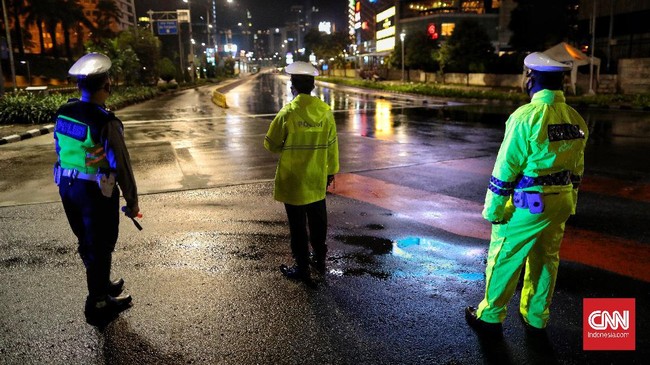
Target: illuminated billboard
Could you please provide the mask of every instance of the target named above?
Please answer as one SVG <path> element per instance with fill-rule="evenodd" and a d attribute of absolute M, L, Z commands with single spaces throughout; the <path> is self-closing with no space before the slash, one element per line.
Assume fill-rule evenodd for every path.
<path fill-rule="evenodd" d="M 396 32 L 395 21 L 396 7 L 394 6 L 376 15 L 376 51 L 378 52 L 394 50 L 395 45 L 395 38 Z"/>

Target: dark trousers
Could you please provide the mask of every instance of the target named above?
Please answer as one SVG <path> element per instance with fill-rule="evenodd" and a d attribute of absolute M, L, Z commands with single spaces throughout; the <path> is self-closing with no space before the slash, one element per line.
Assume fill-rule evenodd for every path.
<path fill-rule="evenodd" d="M 78 251 L 86 269 L 86 277 L 89 295 L 89 299 L 100 299 L 107 295 L 110 276 L 112 253 L 118 238 L 119 212 L 119 191 L 116 187 L 110 199 L 102 195 L 96 182 L 92 181 L 62 177 L 59 187 L 59 191 L 69 224 L 78 240 Z"/>
<path fill-rule="evenodd" d="M 326 237 L 327 233 L 327 215 L 325 199 L 323 200 L 300 206 L 285 204 L 290 229 L 292 254 L 299 268 L 307 269 L 309 264 L 309 245 L 310 241 L 314 254 L 316 260 L 324 260 L 327 253 Z M 309 234 L 307 230 L 307 225 L 309 228 Z"/>

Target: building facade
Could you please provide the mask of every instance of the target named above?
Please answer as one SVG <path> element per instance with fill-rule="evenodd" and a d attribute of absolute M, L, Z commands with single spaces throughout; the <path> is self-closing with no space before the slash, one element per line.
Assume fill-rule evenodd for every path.
<path fill-rule="evenodd" d="M 499 0 L 486 1 L 470 0 L 414 0 L 410 1 L 400 1 L 397 11 L 399 18 L 398 33 L 413 34 L 418 32 L 425 33 L 432 38 L 443 41 L 452 34 L 457 24 L 464 20 L 474 20 L 482 26 L 491 40 L 496 50 L 506 49 L 509 38 L 506 33 L 509 20 L 509 16 L 499 16 L 503 3 L 512 3 L 512 0 L 505 1 Z"/>

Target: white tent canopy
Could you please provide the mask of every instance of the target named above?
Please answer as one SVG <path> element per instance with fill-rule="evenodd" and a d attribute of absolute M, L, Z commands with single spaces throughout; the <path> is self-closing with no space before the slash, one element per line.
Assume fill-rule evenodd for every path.
<path fill-rule="evenodd" d="M 562 42 L 554 46 L 543 52 L 555 60 L 562 62 L 570 62 L 572 66 L 570 86 L 574 95 L 576 94 L 577 68 L 580 66 L 592 64 L 596 66 L 596 80 L 599 80 L 601 60 L 595 56 L 590 63 L 590 57 L 574 47 L 564 42 Z"/>
<path fill-rule="evenodd" d="M 596 80 L 599 80 L 601 60 L 594 56 L 592 61 L 591 57 L 585 54 L 576 48 L 564 42 L 562 42 L 544 51 L 543 53 L 560 62 L 567 63 L 572 66 L 570 80 L 570 88 L 574 95 L 576 94 L 577 68 L 581 66 L 592 64 L 596 67 Z"/>

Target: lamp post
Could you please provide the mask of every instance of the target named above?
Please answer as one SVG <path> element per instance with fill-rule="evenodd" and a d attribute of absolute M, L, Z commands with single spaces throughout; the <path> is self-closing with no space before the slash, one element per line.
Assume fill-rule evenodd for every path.
<path fill-rule="evenodd" d="M 195 80 L 195 76 L 194 55 L 194 42 L 192 36 L 192 29 L 191 8 L 191 4 L 190 0 L 184 0 L 182 1 L 188 4 L 189 26 L 190 49 L 190 54 L 191 56 L 189 61 L 191 69 L 190 76 L 193 83 Z"/>
<path fill-rule="evenodd" d="M 591 52 L 589 67 L 590 66 L 589 90 L 588 93 L 589 95 L 593 95 L 596 93 L 593 89 L 593 62 L 594 56 L 595 40 L 596 18 L 596 1 L 594 0 L 593 5 L 593 12 L 591 26 L 591 36 L 592 34 L 590 50 Z"/>
<path fill-rule="evenodd" d="M 29 61 L 23 60 L 20 61 L 21 64 L 25 64 L 27 68 L 28 82 L 28 83 L 31 87 L 32 82 L 31 81 L 31 75 Z"/>
<path fill-rule="evenodd" d="M 7 10 L 5 0 L 2 0 L 2 7 L 4 19 L 6 34 L 8 53 L 9 56 L 11 73 L 14 91 L 17 87 L 16 80 L 15 67 L 13 55 L 13 49 L 9 25 L 7 14 Z"/>
<path fill-rule="evenodd" d="M 401 65 L 402 67 L 401 78 L 402 84 L 405 80 L 405 61 L 404 42 L 406 34 L 403 29 L 400 34 L 401 46 Z"/>

